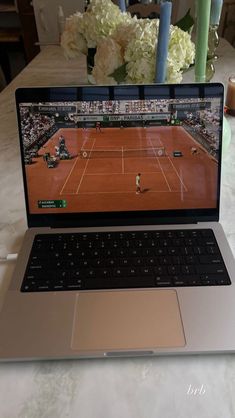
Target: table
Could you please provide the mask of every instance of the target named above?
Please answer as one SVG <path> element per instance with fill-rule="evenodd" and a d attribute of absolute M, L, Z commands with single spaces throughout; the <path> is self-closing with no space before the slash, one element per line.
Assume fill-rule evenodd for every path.
<path fill-rule="evenodd" d="M 0 363 L 0 418 L 95 418 L 155 418 L 159 417 L 170 418 L 222 418 L 235 418 L 235 356 L 231 354 L 224 355 L 172 356 L 167 357 L 68 361 L 55 361 L 20 363 Z M 84 59 L 67 61 L 63 58 L 63 54 L 59 47 L 51 46 L 44 49 L 12 82 L 0 95 L 0 203 L 0 256 L 19 250 L 26 227 L 23 192 L 17 134 L 14 98 L 14 91 L 18 86 L 77 84 L 86 82 L 85 70 L 86 64 Z M 229 117 L 232 131 L 232 138 L 228 151 L 223 154 L 222 179 L 221 221 L 235 256 L 235 166 L 234 162 L 235 148 L 235 118 Z M 220 58 L 216 65 L 216 74 L 214 80 L 226 83 L 229 76 L 234 71 L 235 51 L 227 42 L 222 40 L 218 51 Z M 15 264 L 0 264 L 0 305 L 7 287 Z"/>

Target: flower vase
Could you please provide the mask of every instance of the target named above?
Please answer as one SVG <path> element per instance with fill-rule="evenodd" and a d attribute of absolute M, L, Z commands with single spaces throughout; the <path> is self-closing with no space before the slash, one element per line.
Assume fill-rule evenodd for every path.
<path fill-rule="evenodd" d="M 214 62 L 218 57 L 216 54 L 216 50 L 218 46 L 219 42 L 218 29 L 218 25 L 209 25 L 208 44 L 207 62 L 206 69 L 206 82 L 210 81 L 213 77 L 215 73 L 215 69 Z"/>

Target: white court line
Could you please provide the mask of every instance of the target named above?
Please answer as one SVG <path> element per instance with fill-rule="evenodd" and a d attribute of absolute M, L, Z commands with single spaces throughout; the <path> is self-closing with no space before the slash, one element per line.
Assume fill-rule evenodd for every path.
<path fill-rule="evenodd" d="M 116 175 L 120 175 L 120 172 L 109 172 L 105 173 L 87 173 L 84 175 L 89 176 L 105 176 L 109 175 L 107 176 Z M 146 175 L 147 174 L 156 174 L 160 172 L 160 170 L 158 171 L 153 171 L 145 172 L 141 171 L 141 173 Z M 123 174 L 132 175 L 136 175 L 136 172 L 126 172 Z"/>
<path fill-rule="evenodd" d="M 89 158 L 88 158 L 85 165 L 81 178 L 76 191 L 76 195 L 77 193 L 78 195 L 79 189 L 83 180 L 83 178 L 85 174 L 85 172 L 87 168 L 87 166 L 89 162 Z M 90 151 L 91 153 L 94 147 L 95 143 L 96 140 L 94 139 L 92 147 Z"/>
<path fill-rule="evenodd" d="M 71 176 L 73 170 L 77 162 L 79 157 L 77 157 L 70 171 L 64 184 L 60 192 L 60 195 L 62 195 L 64 189 L 68 181 L 70 176 Z"/>
<path fill-rule="evenodd" d="M 80 192 L 79 195 L 85 195 L 92 194 L 94 195 L 99 194 L 123 194 L 127 193 L 132 194 L 136 194 L 136 192 L 134 191 L 100 191 L 97 191 L 93 192 Z M 148 189 L 147 194 L 152 193 L 169 193 L 169 191 L 167 190 L 149 190 Z M 180 193 L 180 191 L 171 191 L 171 193 Z M 75 193 L 69 193 L 72 195 L 74 194 L 75 196 Z"/>
<path fill-rule="evenodd" d="M 155 157 L 157 161 L 163 176 L 170 192 L 172 191 L 167 179 L 163 169 L 159 161 L 159 159 L 156 154 L 154 148 L 153 144 L 151 139 L 150 138 L 150 142 L 153 149 L 153 151 L 155 155 Z"/>
<path fill-rule="evenodd" d="M 144 156 L 146 157 L 138 156 L 139 157 L 135 156 L 133 157 L 124 157 L 124 159 L 144 159 L 142 158 L 147 159 L 153 159 L 156 157 L 154 156 Z M 91 160 L 95 160 L 106 159 L 106 156 L 105 158 L 103 157 L 99 157 L 95 158 L 91 158 Z M 118 157 L 111 157 L 107 158 L 110 159 L 112 158 L 112 160 L 115 159 L 119 159 L 121 158 L 119 155 Z M 89 152 L 87 153 L 91 152 L 91 150 L 87 151 L 87 149 L 86 152 Z"/>
<path fill-rule="evenodd" d="M 158 138 L 159 141 L 162 147 L 164 147 L 164 146 L 160 138 Z M 152 140 L 150 138 L 150 140 L 152 144 Z"/>
<path fill-rule="evenodd" d="M 124 160 L 123 149 L 123 145 L 122 148 L 122 174 L 125 174 L 124 164 Z"/>
<path fill-rule="evenodd" d="M 181 201 L 185 200 L 184 199 L 184 192 L 182 182 L 180 187 L 181 193 Z M 182 173 L 181 169 L 180 167 L 180 178 Z"/>
<path fill-rule="evenodd" d="M 186 192 L 188 192 L 188 190 L 186 186 L 184 184 L 174 165 L 169 156 L 166 158 L 168 158 L 171 163 L 171 164 L 179 179 Z"/>
<path fill-rule="evenodd" d="M 94 195 L 94 196 L 98 194 L 136 194 L 136 192 L 132 190 L 133 191 L 106 191 L 86 192 L 82 192 L 76 193 L 74 192 L 66 193 L 66 196 L 74 195 L 74 196 L 79 194 L 80 195 Z M 169 191 L 167 190 L 148 190 L 147 194 L 153 193 L 151 194 L 162 193 L 169 193 Z M 179 194 L 181 192 L 179 191 L 173 191 L 172 189 L 171 193 Z"/>
<path fill-rule="evenodd" d="M 74 170 L 76 164 L 79 158 L 78 156 L 75 160 L 75 161 L 71 169 L 65 182 L 60 192 L 60 195 L 62 195 L 64 189 L 71 175 L 73 170 Z M 83 143 L 87 141 L 85 139 L 85 141 Z M 72 192 L 71 194 L 73 194 Z"/>

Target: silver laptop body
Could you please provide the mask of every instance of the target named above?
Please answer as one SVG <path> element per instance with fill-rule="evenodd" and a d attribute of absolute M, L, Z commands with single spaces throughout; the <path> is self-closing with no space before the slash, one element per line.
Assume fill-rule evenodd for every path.
<path fill-rule="evenodd" d="M 29 224 L 0 315 L 0 360 L 58 359 L 75 358 L 233 352 L 235 348 L 235 320 L 234 259 L 219 220 L 220 173 L 221 165 L 223 102 L 223 87 L 220 83 L 188 85 L 112 86 L 54 87 L 16 90 L 16 98 L 27 215 Z M 109 279 L 100 279 L 93 267 L 99 265 L 99 272 L 104 274 L 117 250 L 121 265 L 109 270 Z M 38 261 L 38 255 L 31 254 L 32 248 L 41 251 L 42 241 L 46 246 L 47 270 Z M 183 236 L 183 244 L 175 250 L 172 246 L 166 248 L 166 239 L 172 237 L 176 247 Z M 118 272 L 126 272 L 127 277 L 118 282 Z M 64 242 L 65 235 L 72 243 L 71 251 Z M 98 248 L 92 253 L 94 241 L 99 241 Z M 203 238 L 206 250 L 202 249 L 199 238 Z M 126 259 L 130 246 L 133 258 Z M 70 266 L 74 277 L 77 273 L 76 281 L 71 280 Z M 55 235 L 59 250 L 53 248 Z M 137 280 L 131 276 L 138 268 Z M 162 268 L 158 264 L 159 259 L 165 263 Z M 140 258 L 144 253 L 145 257 L 141 265 Z M 179 266 L 180 260 L 184 261 L 184 267 Z M 147 250 L 141 247 L 147 241 Z M 212 235 L 217 239 L 211 244 Z M 103 243 L 112 236 L 112 241 Z M 79 255 L 73 258 L 76 249 Z"/>

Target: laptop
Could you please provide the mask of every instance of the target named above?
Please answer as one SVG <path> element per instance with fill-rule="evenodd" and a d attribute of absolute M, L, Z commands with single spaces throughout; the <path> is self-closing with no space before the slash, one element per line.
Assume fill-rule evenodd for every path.
<path fill-rule="evenodd" d="M 234 259 L 219 221 L 220 186 L 223 118 L 223 86 L 218 83 L 204 84 L 91 86 L 36 88 L 21 88 L 16 91 L 16 100 L 28 227 L 0 315 L 0 360 L 17 360 L 141 356 L 147 355 L 233 352 L 235 348 L 235 312 Z"/>

